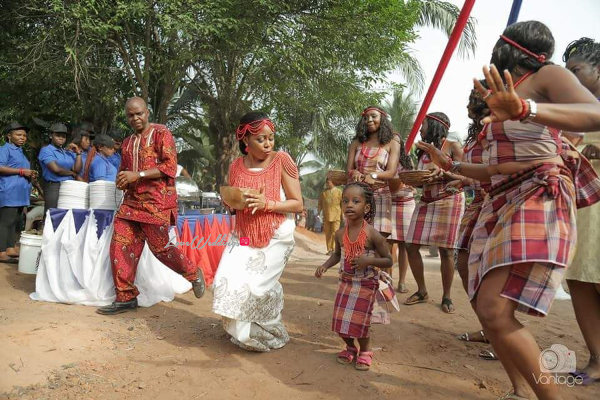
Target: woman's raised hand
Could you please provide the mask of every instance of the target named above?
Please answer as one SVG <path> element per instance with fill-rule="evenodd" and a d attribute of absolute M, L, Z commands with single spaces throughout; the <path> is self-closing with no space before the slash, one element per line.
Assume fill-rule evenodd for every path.
<path fill-rule="evenodd" d="M 482 119 L 483 123 L 503 122 L 520 115 L 524 109 L 520 98 L 515 90 L 511 74 L 506 70 L 504 71 L 505 85 L 498 70 L 494 64 L 490 67 L 484 66 L 483 71 L 486 81 L 490 89 L 486 89 L 477 79 L 474 79 L 474 84 L 476 89 L 486 103 L 491 113 L 492 114 Z"/>

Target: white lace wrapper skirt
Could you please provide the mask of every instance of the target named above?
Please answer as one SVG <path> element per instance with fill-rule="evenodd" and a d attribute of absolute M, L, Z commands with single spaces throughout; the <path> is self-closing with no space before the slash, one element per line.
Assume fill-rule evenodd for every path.
<path fill-rule="evenodd" d="M 283 347 L 290 340 L 280 315 L 284 304 L 283 289 L 279 280 L 295 245 L 294 236 L 295 222 L 291 217 L 282 223 L 267 246 L 263 248 L 254 248 L 247 246 L 228 247 L 223 254 L 215 277 L 214 286 L 213 312 L 222 316 L 224 329 L 232 336 L 232 342 L 245 349 L 255 351 L 266 351 Z"/>

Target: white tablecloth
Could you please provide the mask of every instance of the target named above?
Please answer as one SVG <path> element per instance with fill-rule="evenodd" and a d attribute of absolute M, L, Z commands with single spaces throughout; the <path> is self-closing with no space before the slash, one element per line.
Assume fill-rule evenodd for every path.
<path fill-rule="evenodd" d="M 106 223 L 107 211 L 97 210 L 99 219 L 93 210 L 74 210 L 79 220 L 77 223 L 73 210 L 68 210 L 56 230 L 52 223 L 51 212 L 61 210 L 48 210 L 43 235 L 42 251 L 36 279 L 36 291 L 29 296 L 34 300 L 98 306 L 108 305 L 116 299 L 110 263 L 109 250 L 113 229 L 112 216 L 109 216 L 110 223 L 98 228 L 98 223 Z M 161 301 L 170 302 L 176 294 L 185 293 L 191 289 L 191 283 L 156 259 L 146 244 L 139 262 L 135 283 L 139 290 L 138 304 L 143 307 L 149 307 Z M 175 235 L 174 228 L 169 234 Z M 86 218 L 82 224 L 81 218 Z M 81 225 L 78 230 L 75 225 Z"/>

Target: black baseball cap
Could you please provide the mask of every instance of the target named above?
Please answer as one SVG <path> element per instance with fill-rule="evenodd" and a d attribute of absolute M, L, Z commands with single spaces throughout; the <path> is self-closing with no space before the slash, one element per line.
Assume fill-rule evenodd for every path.
<path fill-rule="evenodd" d="M 30 129 L 30 128 L 18 122 L 12 122 L 6 126 L 4 130 L 4 134 L 8 134 L 10 132 L 14 130 L 25 130 L 27 133 Z"/>
<path fill-rule="evenodd" d="M 89 139 L 91 134 L 87 131 L 86 131 L 79 127 L 77 127 L 72 131 L 73 137 L 71 141 L 74 143 L 78 144 L 81 142 L 81 138 L 86 135 Z"/>
<path fill-rule="evenodd" d="M 110 136 L 113 140 L 121 142 L 124 140 L 124 136 L 125 136 L 122 131 L 116 129 L 112 129 L 112 130 L 108 132 L 108 136 Z"/>
<path fill-rule="evenodd" d="M 49 131 L 55 133 L 59 133 L 68 134 L 68 129 L 66 125 L 62 123 L 58 122 L 53 124 L 52 124 L 49 129 Z"/>
<path fill-rule="evenodd" d="M 103 134 L 101 134 L 96 137 L 94 141 L 94 145 L 100 145 L 112 148 L 113 146 L 114 148 L 114 141 L 110 136 Z"/>
<path fill-rule="evenodd" d="M 79 124 L 79 128 L 85 131 L 91 133 L 89 134 L 94 135 L 95 131 L 95 128 L 93 124 L 89 122 L 83 122 Z"/>

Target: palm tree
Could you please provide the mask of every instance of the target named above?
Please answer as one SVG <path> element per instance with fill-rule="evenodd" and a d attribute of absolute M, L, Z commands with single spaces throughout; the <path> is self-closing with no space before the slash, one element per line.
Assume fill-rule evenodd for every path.
<path fill-rule="evenodd" d="M 318 158 L 324 165 L 343 168 L 347 150 L 352 133 L 355 120 L 352 116 L 347 116 L 337 119 L 336 123 L 328 116 L 323 113 L 317 113 L 310 116 L 312 137 L 310 145 L 304 149 L 305 153 L 310 152 Z M 421 0 L 417 25 L 442 30 L 446 35 L 450 36 L 457 20 L 460 10 L 457 6 L 446 1 L 436 0 Z M 402 90 L 394 90 L 393 99 L 384 106 L 391 117 L 394 128 L 405 138 L 408 134 L 414 121 L 417 111 L 417 104 L 409 92 Z M 425 78 L 420 62 L 408 51 L 404 56 L 398 68 L 405 79 L 408 88 L 415 94 L 420 94 L 423 90 Z M 458 48 L 458 55 L 462 57 L 468 57 L 475 54 L 476 46 L 475 18 L 470 17 L 461 37 Z M 309 186 L 308 182 L 303 186 Z M 305 157 L 301 156 L 300 161 Z"/>
<path fill-rule="evenodd" d="M 311 173 L 303 175 L 301 178 L 301 188 L 303 197 L 309 199 L 318 199 L 325 185 L 326 177 L 327 173 L 327 169 L 323 168 L 324 169 L 319 169 Z"/>
<path fill-rule="evenodd" d="M 441 30 L 449 36 L 451 34 L 460 12 L 458 7 L 446 1 L 434 0 L 422 0 L 419 15 L 418 25 L 425 26 Z M 477 40 L 476 36 L 475 27 L 476 20 L 472 17 L 470 17 L 461 37 L 458 48 L 458 54 L 462 57 L 468 57 L 475 54 Z"/>
<path fill-rule="evenodd" d="M 448 36 L 450 36 L 457 20 L 460 10 L 457 6 L 446 1 L 436 0 L 420 0 L 419 14 L 417 24 L 420 27 L 429 27 L 443 31 Z M 418 95 L 422 92 L 424 85 L 424 73 L 417 59 L 408 51 L 398 69 L 405 79 L 408 87 Z M 475 53 L 477 41 L 475 26 L 476 20 L 472 17 L 470 17 L 461 37 L 458 48 L 458 56 L 467 58 Z"/>
<path fill-rule="evenodd" d="M 393 97 L 391 101 L 387 101 L 384 105 L 385 110 L 391 118 L 391 122 L 396 132 L 400 134 L 403 139 L 405 139 L 413 125 L 417 112 L 417 102 L 412 97 L 410 93 L 402 89 L 399 89 L 393 92 Z"/>

